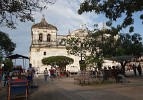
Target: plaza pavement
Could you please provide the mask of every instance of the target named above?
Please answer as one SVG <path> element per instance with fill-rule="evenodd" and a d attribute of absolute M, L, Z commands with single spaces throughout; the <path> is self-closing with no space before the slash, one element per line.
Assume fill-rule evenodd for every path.
<path fill-rule="evenodd" d="M 36 82 L 39 86 L 39 87 L 34 89 L 30 89 L 29 94 L 28 100 L 143 100 L 143 77 L 127 77 L 127 79 L 131 82 L 129 83 L 121 83 L 103 84 L 98 84 L 91 86 L 83 86 L 76 84 L 73 83 L 73 78 L 55 78 L 53 83 L 49 80 L 48 82 L 44 82 L 43 76 L 39 76 L 38 78 L 35 78 L 35 84 Z M 6 100 L 6 88 L 2 87 L 0 87 L 0 98 L 3 98 L 1 100 Z M 23 100 L 20 98 L 18 99 L 12 99 L 15 100 Z M 24 98 L 22 99 L 24 100 Z"/>

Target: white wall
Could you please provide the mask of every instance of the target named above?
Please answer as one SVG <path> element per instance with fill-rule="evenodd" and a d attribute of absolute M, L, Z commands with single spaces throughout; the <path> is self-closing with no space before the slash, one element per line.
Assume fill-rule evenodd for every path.
<path fill-rule="evenodd" d="M 50 69 L 51 67 L 52 66 L 43 65 L 41 60 L 45 57 L 56 56 L 66 56 L 74 59 L 74 63 L 70 65 L 67 65 L 66 69 L 73 72 L 79 71 L 79 63 L 80 57 L 72 55 L 68 55 L 66 49 L 64 48 L 40 48 L 40 50 L 41 51 L 37 52 L 36 48 L 31 48 L 30 59 L 31 57 L 30 62 L 31 64 L 32 62 L 32 66 L 37 68 L 40 69 L 40 72 L 44 72 L 42 71 L 46 68 Z M 46 55 L 44 55 L 44 52 L 46 52 Z"/>

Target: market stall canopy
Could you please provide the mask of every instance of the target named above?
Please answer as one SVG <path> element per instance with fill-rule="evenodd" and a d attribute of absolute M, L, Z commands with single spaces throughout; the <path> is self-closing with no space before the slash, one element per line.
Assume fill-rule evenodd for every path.
<path fill-rule="evenodd" d="M 6 58 L 8 58 L 14 60 L 15 60 L 14 63 L 15 67 L 17 65 L 16 62 L 16 60 L 21 59 L 23 60 L 23 68 L 26 69 L 26 64 L 27 66 L 26 62 L 27 58 L 29 62 L 29 57 L 18 54 L 14 54 L 14 55 L 7 56 Z M 18 62 L 20 62 L 19 60 Z"/>
<path fill-rule="evenodd" d="M 19 58 L 26 59 L 30 59 L 27 57 L 22 55 L 16 54 L 8 56 L 5 58 L 14 59 L 21 59 Z"/>
<path fill-rule="evenodd" d="M 132 59 L 136 57 L 129 55 L 125 55 L 123 56 L 117 56 L 109 58 L 111 60 L 113 60 L 119 62 L 127 61 Z"/>

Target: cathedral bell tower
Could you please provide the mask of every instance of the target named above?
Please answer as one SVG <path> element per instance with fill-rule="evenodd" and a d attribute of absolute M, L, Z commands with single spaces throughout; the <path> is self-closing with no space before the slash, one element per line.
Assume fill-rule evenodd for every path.
<path fill-rule="evenodd" d="M 32 24 L 31 31 L 31 40 L 32 38 L 30 49 L 30 64 L 31 62 L 32 66 L 37 67 L 42 66 L 42 64 L 41 60 L 45 57 L 46 57 L 48 53 L 47 52 L 48 50 L 57 46 L 57 27 L 52 25 L 48 23 L 47 22 L 44 17 L 43 15 L 43 17 L 40 22 L 41 23 L 37 23 L 33 25 Z"/>
<path fill-rule="evenodd" d="M 44 17 L 43 17 L 40 22 L 41 23 L 34 24 L 32 27 L 31 32 L 32 38 L 32 42 L 31 47 L 35 47 L 39 48 L 44 47 L 51 47 L 56 46 L 56 39 L 57 33 L 57 29 L 56 27 L 52 25 L 47 23 Z"/>

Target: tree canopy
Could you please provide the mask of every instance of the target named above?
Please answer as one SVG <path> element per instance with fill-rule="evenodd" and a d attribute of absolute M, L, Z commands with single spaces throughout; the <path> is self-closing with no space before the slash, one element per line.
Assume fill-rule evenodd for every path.
<path fill-rule="evenodd" d="M 67 43 L 67 52 L 70 54 L 74 55 L 78 55 L 83 52 L 80 51 L 84 50 L 85 51 L 84 58 L 85 62 L 87 65 L 92 64 L 95 66 L 101 67 L 103 62 L 103 59 L 106 58 L 116 57 L 117 56 L 130 55 L 138 57 L 142 54 L 143 49 L 142 42 L 142 38 L 140 34 L 136 33 L 118 33 L 118 31 L 112 27 L 111 29 L 96 30 L 90 31 L 88 35 L 87 35 L 82 43 L 83 48 L 81 50 L 81 46 L 79 46 L 79 39 L 73 38 L 69 39 Z M 86 54 L 87 53 L 89 54 Z"/>
<path fill-rule="evenodd" d="M 134 31 L 133 30 L 134 28 L 130 25 L 134 24 L 134 20 L 133 15 L 134 13 L 143 11 L 143 4 L 142 0 L 85 0 L 84 2 L 80 4 L 80 9 L 78 11 L 79 14 L 82 14 L 84 12 L 90 12 L 94 11 L 97 14 L 104 14 L 106 18 L 108 18 L 110 23 L 112 23 L 112 21 L 116 21 L 120 18 L 124 16 L 124 19 L 122 23 L 120 24 L 122 25 L 118 25 L 117 28 L 121 30 L 123 28 L 127 28 L 125 27 L 130 26 L 130 30 Z M 141 19 L 143 24 L 143 15 L 141 12 L 139 20 L 140 19 Z"/>
<path fill-rule="evenodd" d="M 9 71 L 12 70 L 13 66 L 12 68 L 13 64 L 13 63 L 11 59 L 5 59 L 3 62 L 4 65 L 2 69 L 5 71 Z"/>
<path fill-rule="evenodd" d="M 109 19 L 105 24 L 111 28 L 104 30 L 98 30 L 92 31 L 90 35 L 87 38 L 88 45 L 89 47 L 87 48 L 91 53 L 90 61 L 97 57 L 99 61 L 99 58 L 127 55 L 131 55 L 138 56 L 142 53 L 143 48 L 142 44 L 141 40 L 142 41 L 141 35 L 137 33 L 131 33 L 135 30 L 134 29 L 133 25 L 135 21 L 134 16 L 135 12 L 136 13 L 140 14 L 140 17 L 138 19 L 142 20 L 139 22 L 143 23 L 143 12 L 142 14 L 143 8 L 143 4 L 142 0 L 84 0 L 84 2 L 80 4 L 80 9 L 79 7 L 78 13 L 81 14 L 85 12 L 95 12 L 95 14 L 105 15 L 105 17 Z M 123 28 L 127 28 L 128 26 L 130 27 L 129 32 L 130 33 L 120 33 Z M 116 20 L 122 19 L 123 17 L 123 20 L 116 26 L 112 26 L 112 23 L 118 21 Z M 114 39 L 117 34 L 118 38 Z M 107 34 L 108 36 L 104 35 Z"/>
<path fill-rule="evenodd" d="M 34 18 L 32 17 L 36 11 L 41 11 L 46 8 L 47 8 L 47 4 L 52 4 L 56 1 L 54 0 L 1 0 L 0 3 L 0 25 L 3 26 L 7 26 L 9 28 L 16 28 L 16 19 L 18 19 L 22 22 L 29 21 L 34 21 Z"/>
<path fill-rule="evenodd" d="M 12 53 L 15 49 L 16 48 L 16 44 L 12 42 L 12 41 L 6 33 L 0 31 L 0 55 L 2 56 L 3 55 L 7 56 Z"/>
<path fill-rule="evenodd" d="M 72 59 L 72 58 L 64 56 L 49 56 L 51 57 L 44 58 L 42 59 L 42 63 L 45 65 L 49 65 L 53 66 L 57 65 L 58 66 L 62 69 L 65 69 L 66 67 L 66 65 L 71 64 L 75 61 Z"/>
<path fill-rule="evenodd" d="M 132 34 L 126 33 L 127 34 L 123 33 L 125 34 L 120 34 L 120 38 L 117 40 L 116 45 L 116 56 L 128 55 L 132 55 L 137 57 L 141 56 L 143 50 L 142 39 L 141 35 L 137 33 Z"/>
<path fill-rule="evenodd" d="M 67 43 L 66 47 L 67 53 L 73 55 L 81 57 L 81 61 L 83 58 L 83 56 L 84 58 L 86 54 L 86 50 L 85 45 L 87 44 L 83 43 L 86 41 L 83 41 L 79 38 L 69 38 L 68 40 L 67 38 Z"/>
<path fill-rule="evenodd" d="M 105 30 L 99 30 L 95 32 L 93 32 L 87 36 L 86 40 L 88 45 L 87 49 L 90 53 L 91 51 L 91 55 L 102 57 L 109 57 L 120 56 L 127 55 L 140 56 L 140 53 L 141 55 L 143 49 L 142 42 L 142 38 L 140 34 L 136 33 L 131 34 L 129 33 L 123 33 L 113 34 L 111 33 L 113 32 L 109 31 L 113 29 Z"/>

